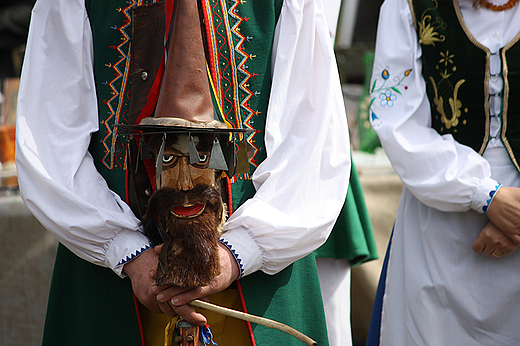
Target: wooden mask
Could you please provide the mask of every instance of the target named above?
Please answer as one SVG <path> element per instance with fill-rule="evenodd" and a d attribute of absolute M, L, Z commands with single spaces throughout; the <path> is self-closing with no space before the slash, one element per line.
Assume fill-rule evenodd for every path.
<path fill-rule="evenodd" d="M 219 274 L 218 239 L 224 219 L 224 206 L 221 196 L 220 187 L 215 178 L 216 170 L 208 168 L 212 153 L 213 135 L 192 136 L 188 134 L 167 135 L 165 142 L 160 136 L 153 137 L 149 145 L 157 160 L 162 160 L 162 171 L 158 180 L 157 190 L 150 198 L 143 221 L 146 233 L 159 232 L 164 242 L 164 246 L 160 255 L 157 276 L 157 285 L 173 285 L 181 287 L 202 286 L 209 284 L 210 280 Z M 189 138 L 196 148 L 200 161 L 190 163 Z"/>

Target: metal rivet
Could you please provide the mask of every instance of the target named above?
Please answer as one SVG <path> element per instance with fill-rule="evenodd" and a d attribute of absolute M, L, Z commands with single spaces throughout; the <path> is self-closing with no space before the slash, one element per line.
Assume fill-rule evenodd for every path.
<path fill-rule="evenodd" d="M 146 81 L 148 77 L 148 73 L 146 71 L 142 71 L 141 73 L 141 77 L 144 82 L 145 79 Z"/>
<path fill-rule="evenodd" d="M 194 340 L 194 336 L 191 334 L 190 334 L 186 336 L 186 341 L 189 342 L 193 342 Z"/>

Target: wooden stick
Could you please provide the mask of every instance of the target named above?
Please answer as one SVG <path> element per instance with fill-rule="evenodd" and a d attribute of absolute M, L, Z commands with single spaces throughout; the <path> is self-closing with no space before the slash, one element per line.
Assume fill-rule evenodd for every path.
<path fill-rule="evenodd" d="M 226 308 L 213 304 L 200 300 L 192 300 L 189 304 L 193 306 L 219 313 L 227 316 L 262 325 L 271 328 L 280 330 L 293 336 L 310 346 L 317 346 L 317 342 L 300 332 L 291 327 L 279 322 L 274 321 L 269 319 L 257 316 L 234 310 Z"/>

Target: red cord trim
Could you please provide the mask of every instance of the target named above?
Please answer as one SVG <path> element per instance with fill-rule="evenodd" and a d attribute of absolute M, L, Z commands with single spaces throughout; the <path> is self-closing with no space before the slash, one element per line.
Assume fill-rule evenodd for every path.
<path fill-rule="evenodd" d="M 240 280 L 236 280 L 236 283 L 238 290 L 241 303 L 243 312 L 247 314 L 247 310 L 245 300 L 243 294 L 242 288 L 241 287 Z M 250 322 L 246 321 L 247 328 L 249 333 L 250 339 L 252 346 L 256 346 L 256 342 L 255 341 L 254 336 Z"/>
<path fill-rule="evenodd" d="M 134 293 L 133 296 L 134 304 L 136 311 L 136 316 L 137 316 L 140 333 L 142 346 L 146 346 L 145 341 L 144 334 L 144 330 L 140 313 L 138 301 Z"/>
<path fill-rule="evenodd" d="M 125 172 L 125 196 L 126 202 L 128 205 L 130 204 L 129 199 L 129 172 L 128 168 Z"/>

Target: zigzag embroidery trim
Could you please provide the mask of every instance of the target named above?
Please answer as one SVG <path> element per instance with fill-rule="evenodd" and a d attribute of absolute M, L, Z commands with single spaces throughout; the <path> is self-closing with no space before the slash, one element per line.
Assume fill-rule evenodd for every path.
<path fill-rule="evenodd" d="M 151 244 L 148 244 L 129 256 L 125 257 L 127 258 L 122 260 L 116 265 L 119 266 L 120 266 L 134 259 L 144 252 L 152 247 Z"/>
<path fill-rule="evenodd" d="M 250 90 L 250 81 L 259 74 L 249 72 L 247 62 L 257 57 L 258 55 L 247 53 L 243 46 L 245 42 L 250 42 L 255 38 L 242 35 L 240 27 L 242 23 L 247 22 L 250 18 L 239 16 L 239 8 L 244 2 L 240 0 L 221 1 L 215 0 L 205 0 L 205 17 L 208 27 L 208 38 L 211 49 L 210 69 L 213 74 L 219 100 L 224 105 L 223 122 L 234 128 L 249 128 L 254 130 L 253 124 L 255 116 L 259 116 L 261 111 L 251 109 L 250 102 L 253 96 L 258 96 L 261 92 Z M 255 167 L 259 166 L 256 157 L 260 149 L 254 138 L 258 130 L 247 136 L 247 140 L 254 150 L 250 163 Z M 238 179 L 250 179 L 249 174 L 244 174 Z M 238 177 L 233 177 L 234 182 Z"/>
<path fill-rule="evenodd" d="M 242 107 L 247 115 L 243 122 L 244 126 L 251 129 L 255 129 L 252 124 L 254 120 L 253 117 L 258 115 L 262 112 L 251 109 L 250 104 L 251 97 L 260 95 L 259 91 L 253 91 L 249 89 L 249 81 L 258 75 L 255 73 L 251 73 L 248 69 L 247 61 L 258 57 L 254 54 L 245 52 L 244 43 L 254 40 L 254 37 L 250 36 L 245 36 L 240 32 L 240 27 L 243 22 L 247 22 L 250 18 L 242 17 L 239 13 L 238 7 L 243 1 L 234 0 L 235 2 L 230 8 L 228 12 L 230 17 L 234 18 L 237 22 L 231 27 L 233 34 L 239 39 L 235 46 L 235 52 L 243 59 L 236 65 L 236 70 L 244 75 L 244 79 L 239 83 L 239 87 L 246 96 L 245 96 L 240 103 L 241 108 L 237 110 L 237 115 L 240 117 Z M 250 161 L 253 166 L 257 168 L 258 164 L 255 158 L 259 151 L 259 147 L 255 145 L 254 136 L 258 133 L 255 131 L 248 137 L 248 141 L 254 149 L 253 156 Z"/>
<path fill-rule="evenodd" d="M 111 96 L 108 100 L 101 101 L 108 107 L 107 118 L 102 122 L 105 132 L 105 136 L 102 141 L 105 150 L 105 154 L 102 160 L 102 164 L 109 169 L 113 169 L 115 164 L 119 164 L 118 160 L 113 149 L 115 145 L 115 136 L 111 125 L 121 123 L 121 114 L 125 95 L 127 91 L 126 89 L 129 70 L 129 63 L 128 54 L 130 38 L 126 30 L 131 27 L 131 18 L 129 13 L 130 9 L 136 5 L 136 0 L 128 0 L 126 8 L 117 8 L 116 11 L 124 15 L 124 20 L 121 26 L 114 24 L 110 29 L 117 30 L 121 35 L 121 42 L 117 45 L 113 45 L 108 48 L 116 50 L 119 54 L 119 60 L 114 63 L 108 63 L 104 65 L 114 71 L 114 78 L 110 81 L 103 82 L 103 84 L 109 87 Z M 124 162 L 121 167 L 126 166 L 126 155 L 122 157 Z M 119 82 L 120 86 L 115 84 Z"/>
<path fill-rule="evenodd" d="M 220 242 L 228 247 L 234 256 L 239 266 L 240 270 L 239 280 L 243 275 L 244 273 L 244 269 L 242 264 L 242 260 L 239 255 L 236 251 L 232 246 L 231 244 L 230 244 L 225 240 L 221 238 L 219 238 L 219 240 Z"/>
<path fill-rule="evenodd" d="M 491 190 L 489 193 L 490 198 L 486 200 L 486 205 L 483 206 L 482 209 L 485 215 L 487 212 L 487 210 L 490 204 L 493 199 L 494 196 L 498 190 L 502 185 L 503 184 L 499 184 L 495 186 L 495 190 Z"/>

